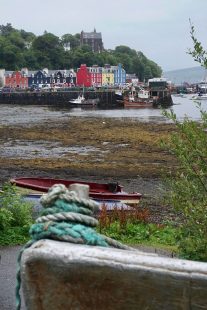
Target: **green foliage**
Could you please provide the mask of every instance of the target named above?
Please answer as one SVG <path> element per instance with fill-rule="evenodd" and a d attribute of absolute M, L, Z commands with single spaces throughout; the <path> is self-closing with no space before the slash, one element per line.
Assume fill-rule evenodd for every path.
<path fill-rule="evenodd" d="M 203 66 L 206 68 L 207 68 L 207 51 L 205 50 L 204 49 L 200 41 L 199 42 L 195 35 L 195 28 L 193 24 L 192 25 L 191 21 L 190 19 L 190 24 L 191 30 L 190 32 L 193 43 L 194 50 L 189 49 L 188 52 L 188 54 L 192 55 L 193 59 L 197 62 L 198 62 Z"/>
<path fill-rule="evenodd" d="M 161 76 L 162 70 L 157 64 L 147 58 L 142 52 L 138 52 L 126 46 L 118 46 L 113 50 L 106 50 L 100 53 L 93 53 L 88 45 L 80 47 L 80 34 L 70 35 L 72 34 L 65 34 L 60 38 L 51 33 L 45 31 L 43 35 L 37 36 L 30 32 L 14 29 L 10 23 L 5 26 L 0 24 L 0 67 L 4 68 L 7 70 L 19 70 L 23 67 L 27 67 L 31 70 L 36 70 L 44 68 L 53 69 L 78 68 L 81 64 L 85 63 L 89 66 L 95 65 L 103 66 L 107 64 L 113 65 L 122 64 L 127 73 L 135 73 L 141 81 L 150 77 L 157 77 Z M 64 51 L 64 44 L 70 43 L 70 51 Z"/>
<path fill-rule="evenodd" d="M 176 246 L 176 237 L 179 231 L 179 229 L 170 226 L 142 223 L 141 222 L 133 223 L 128 222 L 124 230 L 120 227 L 120 223 L 117 221 L 110 224 L 112 225 L 106 227 L 102 229 L 102 233 L 121 242 L 133 245 L 141 244 L 155 246 L 155 247 L 160 246 L 164 247 L 167 246 Z"/>
<path fill-rule="evenodd" d="M 7 228 L 2 231 L 0 229 L 0 246 L 13 245 L 19 245 L 24 244 L 28 241 L 30 240 L 29 231 L 29 227 L 27 226 L 23 226 L 25 227 L 11 227 Z"/>
<path fill-rule="evenodd" d="M 0 225 L 1 229 L 4 229 L 10 226 L 14 227 L 17 226 L 28 226 L 32 224 L 32 204 L 23 200 L 20 194 L 17 193 L 17 190 L 15 186 L 8 183 L 5 183 L 2 188 L 3 190 L 0 194 L 0 208 L 1 212 L 0 219 Z M 6 224 L 7 221 L 7 226 Z"/>
<path fill-rule="evenodd" d="M 172 111 L 168 112 L 164 111 L 164 115 L 168 118 L 173 121 L 177 129 L 171 136 L 170 141 L 162 144 L 175 155 L 178 161 L 178 168 L 176 173 L 175 173 L 167 179 L 167 186 L 169 189 L 166 198 L 169 203 L 173 205 L 183 219 L 182 221 L 181 228 L 182 232 L 179 239 L 179 247 L 183 257 L 196 260 L 207 261 L 207 131 L 207 113 L 200 109 L 201 117 L 201 122 L 197 123 L 186 118 L 182 123 L 177 120 L 176 116 Z"/>
<path fill-rule="evenodd" d="M 13 217 L 12 212 L 5 208 L 0 208 L 0 230 L 4 230 L 9 227 L 11 226 L 11 222 L 14 220 Z"/>
<path fill-rule="evenodd" d="M 157 77 L 161 76 L 162 72 L 161 68 L 155 63 L 147 58 L 142 52 L 138 51 L 138 52 L 126 46 L 118 46 L 113 53 L 113 54 L 117 59 L 119 63 L 122 63 L 127 73 L 135 73 L 141 81 L 146 80 L 153 77 Z"/>
<path fill-rule="evenodd" d="M 176 242 L 175 238 L 177 229 L 171 225 L 151 224 L 148 223 L 149 217 L 149 213 L 148 209 L 142 206 L 138 206 L 132 211 L 128 211 L 121 209 L 114 209 L 108 214 L 106 206 L 103 206 L 101 211 L 99 215 L 99 224 L 98 228 L 99 232 L 124 243 L 127 243 L 135 246 L 139 244 L 144 245 L 149 245 L 157 247 L 176 247 Z"/>

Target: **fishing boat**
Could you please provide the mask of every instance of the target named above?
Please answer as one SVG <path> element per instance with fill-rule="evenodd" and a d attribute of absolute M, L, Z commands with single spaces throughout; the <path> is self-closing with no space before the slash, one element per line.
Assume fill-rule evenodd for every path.
<path fill-rule="evenodd" d="M 134 90 L 132 89 L 133 90 L 129 93 L 128 97 L 124 97 L 124 107 L 127 108 L 138 108 L 153 107 L 153 99 L 151 99 L 149 95 L 149 91 L 148 90 L 140 89 L 134 96 Z"/>
<path fill-rule="evenodd" d="M 87 99 L 86 100 L 83 94 L 81 95 L 79 95 L 78 98 L 69 100 L 70 105 L 73 106 L 79 106 L 84 107 L 82 106 L 86 107 L 93 106 L 91 107 L 97 106 L 97 105 L 99 102 L 100 101 L 99 98 Z"/>
<path fill-rule="evenodd" d="M 146 108 L 153 107 L 153 100 L 151 99 L 147 99 L 147 100 L 139 98 L 134 98 L 134 101 L 131 101 L 130 98 L 124 98 L 124 107 L 127 108 Z"/>
<path fill-rule="evenodd" d="M 85 101 L 84 95 L 82 94 L 83 95 L 79 95 L 77 98 L 69 100 L 69 104 L 70 103 L 74 105 L 82 105 Z"/>
<path fill-rule="evenodd" d="M 130 193 L 125 192 L 122 186 L 117 183 L 104 183 L 88 182 L 73 180 L 58 179 L 50 178 L 43 178 L 23 177 L 21 178 L 14 178 L 10 180 L 10 183 L 22 188 L 26 188 L 32 190 L 38 191 L 42 193 L 47 192 L 49 188 L 55 184 L 64 184 L 67 188 L 72 184 L 77 183 L 82 184 L 89 185 L 89 197 L 94 200 L 104 202 L 111 201 L 118 202 L 131 205 L 138 203 L 142 195 L 136 192 Z"/>

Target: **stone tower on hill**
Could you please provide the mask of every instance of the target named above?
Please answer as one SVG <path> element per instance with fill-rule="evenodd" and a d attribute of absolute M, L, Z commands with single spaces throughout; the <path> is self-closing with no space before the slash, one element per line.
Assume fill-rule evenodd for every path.
<path fill-rule="evenodd" d="M 86 32 L 82 31 L 81 33 L 80 42 L 81 46 L 85 45 L 86 44 L 90 46 L 93 52 L 99 53 L 103 51 L 104 47 L 103 48 L 102 36 L 100 32 L 96 32 L 96 31 L 95 27 L 93 32 Z"/>

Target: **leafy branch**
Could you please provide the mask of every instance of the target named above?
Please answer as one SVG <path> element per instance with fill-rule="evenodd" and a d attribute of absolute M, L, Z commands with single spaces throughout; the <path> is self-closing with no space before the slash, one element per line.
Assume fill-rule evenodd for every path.
<path fill-rule="evenodd" d="M 188 54 L 190 54 L 196 62 L 200 63 L 203 67 L 207 68 L 207 51 L 205 50 L 204 49 L 200 41 L 199 42 L 195 35 L 195 28 L 190 19 L 189 19 L 191 31 L 190 32 L 194 47 L 194 50 L 188 49 Z"/>

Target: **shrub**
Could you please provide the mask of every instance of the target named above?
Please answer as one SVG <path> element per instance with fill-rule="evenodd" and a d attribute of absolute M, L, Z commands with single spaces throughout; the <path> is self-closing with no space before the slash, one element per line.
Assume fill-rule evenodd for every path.
<path fill-rule="evenodd" d="M 171 176 L 169 175 L 167 179 L 167 186 L 169 190 L 166 197 L 167 201 L 180 213 L 183 218 L 181 225 L 181 234 L 178 241 L 182 257 L 196 260 L 207 261 L 207 131 L 207 113 L 200 109 L 201 116 L 201 120 L 200 124 L 187 118 L 186 117 L 182 123 L 177 120 L 176 116 L 172 111 L 168 112 L 164 111 L 164 115 L 175 123 L 177 129 L 176 133 L 172 133 L 170 140 L 161 144 L 165 147 L 177 157 L 178 163 L 178 170 Z"/>
<path fill-rule="evenodd" d="M 11 222 L 13 221 L 13 217 L 12 212 L 7 209 L 3 208 L 0 208 L 0 230 L 5 230 L 7 228 L 11 226 Z"/>
<path fill-rule="evenodd" d="M 28 226 L 32 224 L 32 204 L 29 202 L 24 201 L 22 197 L 18 192 L 16 187 L 15 186 L 8 183 L 5 183 L 2 188 L 3 190 L 0 194 L 0 209 L 5 222 L 4 227 L 5 228 L 9 226 L 15 227 L 16 226 L 24 226 L 24 225 Z"/>

